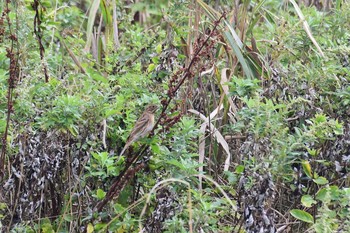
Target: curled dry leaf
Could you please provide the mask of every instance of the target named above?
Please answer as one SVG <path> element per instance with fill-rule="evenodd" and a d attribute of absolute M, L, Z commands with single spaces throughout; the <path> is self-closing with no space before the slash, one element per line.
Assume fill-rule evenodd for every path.
<path fill-rule="evenodd" d="M 209 119 L 212 120 L 222 107 L 222 105 L 221 105 L 213 111 L 210 115 L 210 119 L 199 112 L 193 109 L 187 110 L 190 112 L 194 114 L 199 116 L 204 122 L 203 124 L 205 124 L 210 130 L 214 137 L 217 141 L 223 148 L 227 155 L 224 166 L 224 171 L 228 171 L 230 163 L 231 157 L 231 156 L 228 144 L 220 132 L 216 128 L 213 124 L 209 122 Z"/>

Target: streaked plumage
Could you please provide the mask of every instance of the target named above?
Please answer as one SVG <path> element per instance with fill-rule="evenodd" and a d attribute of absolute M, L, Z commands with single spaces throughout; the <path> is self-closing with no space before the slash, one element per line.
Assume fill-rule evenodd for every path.
<path fill-rule="evenodd" d="M 153 104 L 151 104 L 147 106 L 145 110 L 136 122 L 134 127 L 132 130 L 120 155 L 121 156 L 130 145 L 134 142 L 146 136 L 152 129 L 154 125 L 154 114 L 158 108 L 158 106 Z"/>

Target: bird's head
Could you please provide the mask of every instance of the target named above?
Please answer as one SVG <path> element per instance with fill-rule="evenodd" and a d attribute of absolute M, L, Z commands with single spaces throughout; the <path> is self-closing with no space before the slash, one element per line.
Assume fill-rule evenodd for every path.
<path fill-rule="evenodd" d="M 146 107 L 145 111 L 146 111 L 150 113 L 155 113 L 157 111 L 158 107 L 158 106 L 154 104 L 150 104 Z"/>

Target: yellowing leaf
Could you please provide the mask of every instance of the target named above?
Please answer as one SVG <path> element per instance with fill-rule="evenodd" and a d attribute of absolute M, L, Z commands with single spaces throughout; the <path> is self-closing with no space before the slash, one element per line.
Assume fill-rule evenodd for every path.
<path fill-rule="evenodd" d="M 303 161 L 302 162 L 302 166 L 305 173 L 309 178 L 312 178 L 312 169 L 310 164 L 309 161 L 305 160 Z"/>
<path fill-rule="evenodd" d="M 313 198 L 313 197 L 309 195 L 305 195 L 303 196 L 302 196 L 301 200 L 302 204 L 306 207 L 311 207 L 312 205 L 317 203 Z"/>
<path fill-rule="evenodd" d="M 92 233 L 94 230 L 94 228 L 92 224 L 90 222 L 87 227 L 87 233 Z"/>
<path fill-rule="evenodd" d="M 322 185 L 329 183 L 328 182 L 328 180 L 324 177 L 320 177 L 322 176 L 318 177 L 315 179 L 312 180 L 317 184 Z"/>
<path fill-rule="evenodd" d="M 159 55 L 162 51 L 162 44 L 158 44 L 156 48 L 156 51 Z"/>
<path fill-rule="evenodd" d="M 156 67 L 154 63 L 151 63 L 148 67 L 147 71 L 150 72 L 152 72 Z"/>

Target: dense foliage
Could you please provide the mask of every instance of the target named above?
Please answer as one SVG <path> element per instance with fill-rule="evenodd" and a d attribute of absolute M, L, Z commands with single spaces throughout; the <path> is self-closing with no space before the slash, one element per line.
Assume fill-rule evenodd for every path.
<path fill-rule="evenodd" d="M 1 138 L 0 173 L 0 232 L 258 232 L 350 232 L 350 110 L 350 3 L 346 1 L 310 1 L 248 0 L 230 2 L 222 1 L 167 1 L 47 0 L 7 1 L 0 2 L 0 134 Z M 149 136 L 133 143 L 121 157 L 121 151 L 134 125 L 146 106 L 151 103 L 159 105 L 154 127 Z"/>

